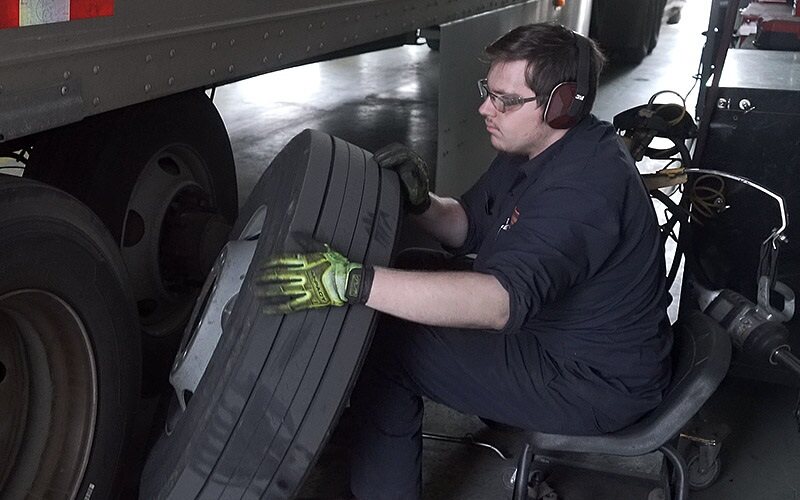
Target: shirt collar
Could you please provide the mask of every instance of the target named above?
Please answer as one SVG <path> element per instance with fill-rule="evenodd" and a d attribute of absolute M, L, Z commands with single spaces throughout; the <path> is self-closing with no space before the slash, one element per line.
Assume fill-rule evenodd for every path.
<path fill-rule="evenodd" d="M 592 120 L 587 116 L 581 120 L 578 124 L 568 130 L 566 134 L 535 157 L 519 165 L 519 171 L 529 178 L 537 178 L 541 171 L 541 167 L 549 162 L 561 152 L 565 145 L 569 143 L 578 130 L 587 128 Z"/>

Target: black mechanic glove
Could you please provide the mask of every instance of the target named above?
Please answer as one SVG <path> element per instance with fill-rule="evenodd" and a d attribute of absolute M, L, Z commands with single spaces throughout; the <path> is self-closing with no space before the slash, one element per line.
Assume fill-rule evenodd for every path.
<path fill-rule="evenodd" d="M 429 181 L 427 164 L 416 152 L 402 144 L 394 143 L 380 149 L 374 153 L 374 160 L 381 167 L 396 171 L 402 184 L 408 211 L 413 214 L 422 214 L 430 207 L 431 201 L 429 193 Z"/>

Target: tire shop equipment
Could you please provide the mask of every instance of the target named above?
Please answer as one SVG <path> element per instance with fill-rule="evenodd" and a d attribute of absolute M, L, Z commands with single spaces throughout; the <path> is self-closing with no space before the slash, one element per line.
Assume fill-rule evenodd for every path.
<path fill-rule="evenodd" d="M 144 337 L 144 384 L 147 393 L 155 393 L 164 382 L 196 297 L 212 264 L 226 241 L 237 212 L 238 200 L 233 155 L 225 126 L 212 101 L 200 90 L 185 93 L 98 115 L 43 136 L 34 144 L 24 175 L 57 187 L 73 195 L 94 211 L 108 228 L 119 247 L 130 278 Z"/>
<path fill-rule="evenodd" d="M 140 373 L 140 334 L 133 298 L 118 249 L 100 220 L 76 199 L 48 185 L 0 174 L 0 402 L 0 498 L 114 498 L 120 493 L 118 485 L 127 461 L 125 436 L 131 431 L 132 416 L 138 402 Z"/>
<path fill-rule="evenodd" d="M 376 265 L 389 265 L 397 234 L 401 201 L 396 173 L 379 168 L 366 151 L 323 133 L 306 130 L 290 141 L 269 166 L 246 203 L 232 233 L 233 237 L 220 257 L 201 297 L 171 375 L 181 405 L 173 405 L 166 429 L 151 452 L 142 475 L 139 498 L 293 498 L 315 462 L 345 406 L 369 346 L 377 314 L 365 306 L 347 306 L 271 316 L 264 314 L 254 289 L 260 262 L 273 253 L 302 250 L 295 235 L 311 235 L 355 261 Z M 252 260 L 239 290 L 235 274 L 245 267 L 232 261 L 242 258 Z M 214 321 L 212 328 L 197 328 Z"/>

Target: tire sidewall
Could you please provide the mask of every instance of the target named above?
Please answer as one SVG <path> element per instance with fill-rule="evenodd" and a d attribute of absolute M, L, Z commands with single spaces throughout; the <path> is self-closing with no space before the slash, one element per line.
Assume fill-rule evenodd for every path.
<path fill-rule="evenodd" d="M 112 242 L 102 226 L 89 211 L 67 196 L 50 189 L 26 183 L 20 197 L 8 197 L 0 182 L 0 296 L 16 290 L 39 289 L 52 293 L 71 306 L 82 321 L 92 346 L 96 369 L 98 406 L 92 448 L 77 498 L 109 498 L 119 493 L 116 489 L 132 418 L 138 396 L 140 353 L 138 322 L 133 308 L 132 297 L 126 287 L 123 265 Z M 41 195 L 49 191 L 47 200 Z"/>

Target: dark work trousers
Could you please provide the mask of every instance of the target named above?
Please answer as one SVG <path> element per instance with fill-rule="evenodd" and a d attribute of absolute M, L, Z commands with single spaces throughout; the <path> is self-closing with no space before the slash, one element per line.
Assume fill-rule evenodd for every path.
<path fill-rule="evenodd" d="M 592 411 L 572 398 L 569 402 L 548 385 L 558 374 L 558 369 L 539 346 L 535 335 L 504 335 L 493 331 L 430 327 L 384 316 L 377 329 L 371 350 L 351 399 L 351 409 L 356 425 L 351 458 L 351 491 L 360 500 L 400 499 L 411 500 L 421 498 L 421 472 L 423 396 L 467 414 L 475 415 L 518 427 L 548 432 L 598 434 Z M 463 261 L 444 261 L 444 254 L 413 254 L 413 258 L 405 257 L 402 267 L 464 269 Z"/>

